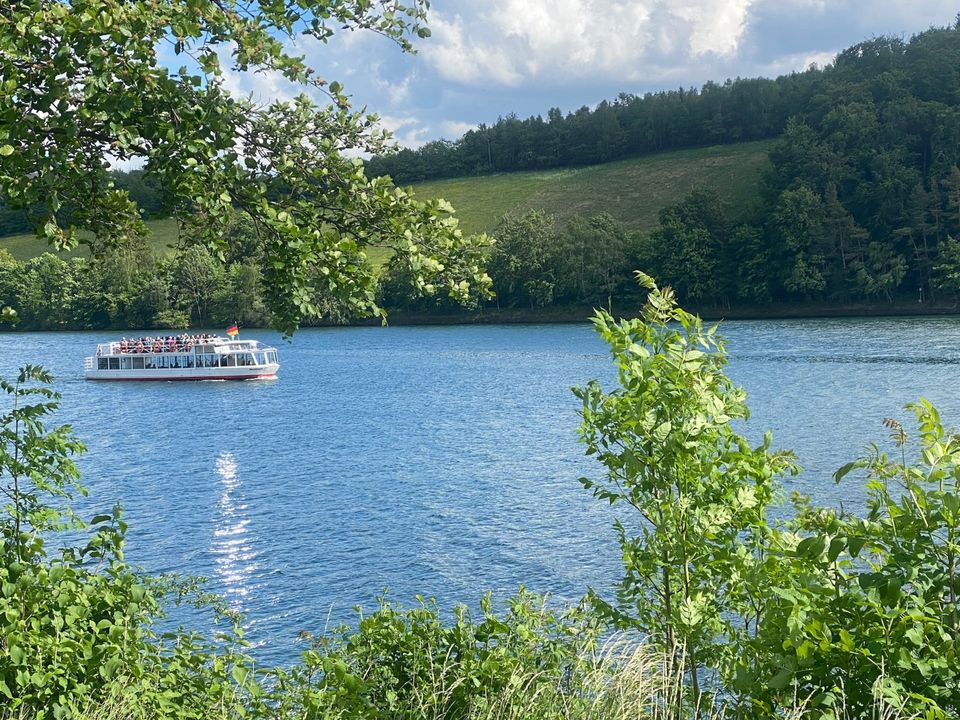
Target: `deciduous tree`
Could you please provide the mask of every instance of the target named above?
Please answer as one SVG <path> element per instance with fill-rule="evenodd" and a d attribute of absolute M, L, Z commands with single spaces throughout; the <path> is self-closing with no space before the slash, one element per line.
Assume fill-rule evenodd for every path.
<path fill-rule="evenodd" d="M 481 266 L 481 241 L 464 237 L 444 204 L 416 199 L 384 179 L 367 179 L 361 160 L 348 158 L 343 151 L 380 152 L 386 138 L 376 127 L 376 117 L 352 111 L 340 83 L 323 78 L 285 48 L 284 40 L 303 35 L 326 42 L 336 29 L 373 31 L 410 50 L 413 38 L 426 36 L 426 1 L 294 0 L 241 3 L 230 0 L 18 0 L 0 6 L 0 198 L 17 207 L 41 207 L 40 233 L 62 248 L 86 241 L 96 247 L 118 243 L 144 232 L 140 216 L 128 193 L 112 183 L 110 162 L 142 160 L 147 175 L 162 185 L 179 215 L 197 219 L 200 239 L 216 251 L 223 250 L 222 235 L 236 207 L 248 216 L 263 239 L 266 256 L 267 299 L 278 327 L 291 332 L 301 317 L 318 310 L 313 299 L 319 289 L 365 314 L 380 312 L 373 300 L 374 270 L 363 250 L 371 245 L 386 246 L 408 261 L 416 282 L 463 300 L 485 293 L 490 283 Z M 313 93 L 326 93 L 326 106 L 304 93 L 292 100 L 261 104 L 229 95 L 223 82 L 226 71 L 273 72 Z M 168 51 L 183 68 L 171 69 L 160 60 Z M 60 222 L 59 209 L 72 207 L 69 226 Z"/>

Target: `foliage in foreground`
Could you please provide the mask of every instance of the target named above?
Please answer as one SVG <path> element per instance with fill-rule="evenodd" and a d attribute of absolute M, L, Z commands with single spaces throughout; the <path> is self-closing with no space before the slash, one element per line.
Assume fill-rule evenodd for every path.
<path fill-rule="evenodd" d="M 69 511 L 69 500 L 75 492 L 84 492 L 72 456 L 84 449 L 65 425 L 48 430 L 46 422 L 59 403 L 59 395 L 50 389 L 51 375 L 35 365 L 22 368 L 15 382 L 0 381 L 0 388 L 11 406 L 0 418 L 0 488 L 5 498 L 0 525 L 3 552 L 0 573 L 0 706 L 34 717 L 69 717 L 91 703 L 101 703 L 114 684 L 136 685 L 141 708 L 152 714 L 198 719 L 234 703 L 235 688 L 230 673 L 248 662 L 230 638 L 219 649 L 196 634 L 183 632 L 157 637 L 153 623 L 162 616 L 162 601 L 169 590 L 188 591 L 190 586 L 141 575 L 123 559 L 125 526 L 117 509 L 111 514 L 94 517 L 89 525 Z M 56 552 L 48 550 L 48 538 L 65 529 L 84 533 L 86 541 Z"/>
<path fill-rule="evenodd" d="M 146 175 L 166 191 L 175 214 L 191 224 L 199 241 L 222 252 L 222 237 L 235 209 L 255 225 L 266 249 L 266 299 L 277 327 L 292 332 L 302 316 L 320 312 L 313 299 L 318 292 L 332 296 L 356 314 L 378 314 L 373 294 L 375 274 L 365 249 L 388 246 L 410 271 L 417 289 L 432 287 L 464 302 L 484 296 L 490 283 L 481 267 L 483 238 L 464 238 L 448 204 L 438 200 L 420 201 L 385 178 L 367 179 L 361 161 L 344 153 L 381 152 L 387 147 L 374 117 L 352 110 L 339 82 L 324 79 L 285 48 L 284 39 L 326 41 L 336 31 L 373 30 L 409 51 L 414 37 L 426 37 L 426 0 L 371 2 L 364 0 L 301 0 L 240 3 L 211 0 L 22 0 L 0 6 L 0 195 L 9 206 L 37 210 L 39 233 L 62 249 L 83 241 L 102 248 L 143 236 L 143 221 L 128 192 L 117 187 L 108 171 L 112 161 L 143 161 Z M 271 73 L 304 92 L 292 100 L 263 105 L 229 94 L 224 80 L 228 71 Z M 183 67 L 171 71 L 162 60 L 169 51 Z"/>
<path fill-rule="evenodd" d="M 596 382 L 576 391 L 583 401 L 581 437 L 606 470 L 603 478 L 581 480 L 598 499 L 625 505 L 630 517 L 617 525 L 625 571 L 614 602 L 592 597 L 599 613 L 619 626 L 638 630 L 688 678 L 688 702 L 698 706 L 720 702 L 738 717 L 772 717 L 791 710 L 801 698 L 805 717 L 873 718 L 879 701 L 907 716 L 943 718 L 960 716 L 958 530 L 960 519 L 960 435 L 945 430 L 935 409 L 923 400 L 912 406 L 920 433 L 912 444 L 900 423 L 888 419 L 897 452 L 892 458 L 879 449 L 837 471 L 837 482 L 853 469 L 867 471 L 867 514 L 815 507 L 808 497 L 795 496 L 795 519 L 783 524 L 769 522 L 767 508 L 777 494 L 776 476 L 795 468 L 790 454 L 770 452 L 771 436 L 753 448 L 730 425 L 748 416 L 743 394 L 723 373 L 725 350 L 712 329 L 676 306 L 672 291 L 639 274 L 650 293 L 641 318 L 619 321 L 600 311 L 594 323 L 611 347 L 621 386 L 607 393 Z"/>

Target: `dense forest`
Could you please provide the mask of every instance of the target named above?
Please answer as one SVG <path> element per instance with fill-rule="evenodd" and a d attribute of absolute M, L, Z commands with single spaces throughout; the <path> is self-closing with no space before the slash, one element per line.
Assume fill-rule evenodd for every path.
<path fill-rule="evenodd" d="M 215 253 L 196 243 L 184 243 L 174 252 L 159 256 L 142 240 L 123 247 L 104 249 L 94 257 L 62 258 L 50 252 L 25 261 L 18 261 L 0 246 L 0 298 L 18 312 L 14 329 L 93 329 L 219 327 L 236 322 L 245 327 L 268 327 L 271 319 L 265 300 L 263 242 L 247 219 L 238 212 L 228 227 L 221 253 Z M 327 298 L 314 298 L 323 311 L 321 316 L 307 316 L 304 325 L 326 322 L 343 322 L 348 318 L 342 306 Z M 183 227 L 183 233 L 189 237 L 190 227 Z"/>
<path fill-rule="evenodd" d="M 622 93 L 612 101 L 603 100 L 593 109 L 585 106 L 564 115 L 558 107 L 549 110 L 545 119 L 540 115 L 522 119 L 511 113 L 490 126 L 482 125 L 454 141 L 440 139 L 420 148 L 372 158 L 367 165 L 370 175 L 389 174 L 399 183 L 502 172 L 544 169 L 602 163 L 660 151 L 774 138 L 782 134 L 793 117 L 816 126 L 840 105 L 868 101 L 880 107 L 913 99 L 891 117 L 880 111 L 877 119 L 897 123 L 916 122 L 911 132 L 922 146 L 918 151 L 935 151 L 929 143 L 949 141 L 958 126 L 956 113 L 941 114 L 944 109 L 957 106 L 958 49 L 948 30 L 934 30 L 915 36 L 908 44 L 898 38 L 882 37 L 862 42 L 840 53 L 832 65 L 774 78 L 739 78 L 720 84 L 709 82 L 701 87 L 635 95 Z M 945 125 L 943 135 L 933 138 L 935 125 Z M 854 95 L 846 95 L 846 89 L 857 89 Z"/>
<path fill-rule="evenodd" d="M 931 29 L 906 41 L 888 37 L 869 40 L 841 52 L 832 65 L 772 81 L 738 81 L 689 93 L 666 93 L 600 107 L 583 118 L 628 116 L 627 110 L 649 113 L 663 104 L 676 103 L 675 132 L 667 133 L 676 143 L 715 142 L 717 127 L 742 128 L 733 119 L 752 115 L 735 101 L 750 87 L 779 87 L 758 116 L 786 118 L 750 221 L 736 226 L 729 219 L 735 215 L 707 190 L 696 191 L 661 213 L 659 226 L 650 233 L 627 233 L 607 219 L 574 220 L 567 229 L 555 230 L 550 218 L 537 214 L 506 220 L 494 234 L 501 241 L 491 257 L 490 268 L 501 305 L 543 305 L 575 299 L 594 302 L 631 288 L 630 268 L 640 268 L 676 288 L 682 301 L 700 308 L 765 305 L 778 302 L 830 304 L 887 303 L 901 298 L 920 304 L 955 300 L 960 284 L 960 23 L 952 28 Z M 492 139 L 515 124 L 511 119 L 476 133 Z M 569 265 L 579 251 L 580 281 L 571 284 Z M 620 122 L 617 137 L 631 137 L 630 125 Z M 586 134 L 579 141 L 568 137 L 566 147 L 584 147 Z M 757 137 L 753 132 L 738 131 L 737 137 Z M 617 147 L 638 147 L 630 141 Z"/>

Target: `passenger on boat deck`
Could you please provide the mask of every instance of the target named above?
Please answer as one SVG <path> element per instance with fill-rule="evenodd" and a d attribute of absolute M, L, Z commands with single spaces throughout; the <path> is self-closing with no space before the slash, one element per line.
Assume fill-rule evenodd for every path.
<path fill-rule="evenodd" d="M 136 339 L 123 337 L 118 344 L 120 353 L 160 353 L 191 352 L 194 346 L 198 343 L 213 341 L 219 339 L 218 336 L 205 333 L 193 335 L 185 333 L 178 336 L 171 335 L 154 337 L 150 336 L 141 337 Z"/>

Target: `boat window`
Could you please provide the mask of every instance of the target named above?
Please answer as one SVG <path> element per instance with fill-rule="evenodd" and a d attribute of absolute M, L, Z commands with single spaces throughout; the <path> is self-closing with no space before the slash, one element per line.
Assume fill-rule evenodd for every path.
<path fill-rule="evenodd" d="M 122 370 L 129 370 L 132 366 L 131 362 L 132 358 L 128 356 L 120 357 L 120 366 Z"/>
<path fill-rule="evenodd" d="M 132 357 L 132 369 L 144 369 L 144 357 Z"/>
<path fill-rule="evenodd" d="M 194 367 L 194 358 L 190 355 L 186 355 L 181 358 L 181 366 L 185 368 L 190 368 Z"/>
<path fill-rule="evenodd" d="M 119 370 L 119 358 L 115 357 L 108 358 L 109 362 L 109 369 L 114 370 Z"/>
<path fill-rule="evenodd" d="M 271 351 L 267 353 L 268 357 L 268 361 L 271 363 L 277 363 L 277 356 L 276 352 L 272 351 Z"/>
<path fill-rule="evenodd" d="M 265 354 L 261 352 L 256 352 L 258 353 L 254 353 L 255 362 L 253 363 L 256 365 L 264 365 L 266 361 L 265 360 Z"/>
<path fill-rule="evenodd" d="M 102 357 L 98 359 L 98 369 L 103 370 L 108 369 L 108 362 L 107 358 Z"/>
<path fill-rule="evenodd" d="M 236 357 L 232 354 L 226 354 L 221 359 L 221 366 L 232 367 L 236 366 Z"/>

